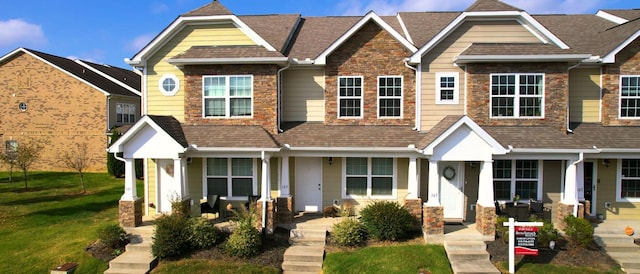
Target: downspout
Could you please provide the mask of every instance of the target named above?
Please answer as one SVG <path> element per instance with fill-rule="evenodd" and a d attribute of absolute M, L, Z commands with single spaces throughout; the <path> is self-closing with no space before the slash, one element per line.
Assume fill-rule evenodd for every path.
<path fill-rule="evenodd" d="M 566 115 L 566 131 L 569 133 L 573 133 L 573 132 L 570 128 L 570 103 L 569 92 L 570 86 L 567 91 L 567 96 Z M 569 71 L 577 67 L 583 63 L 579 61 L 578 63 L 569 67 L 567 71 L 567 78 L 569 81 Z"/>
<path fill-rule="evenodd" d="M 416 75 L 415 78 L 416 83 L 415 92 L 416 93 L 415 97 L 416 101 L 415 104 L 415 120 L 414 124 L 415 124 L 414 130 L 418 130 L 419 131 L 421 126 L 420 122 L 421 103 L 421 91 L 420 87 L 421 83 L 421 67 L 420 65 L 416 68 L 408 64 L 409 59 L 405 59 L 404 61 L 404 65 L 408 68 L 414 71 Z"/>
<path fill-rule="evenodd" d="M 277 131 L 280 132 L 284 132 L 281 128 L 281 124 L 282 102 L 282 79 L 281 72 L 287 69 L 292 65 L 289 61 L 286 66 L 282 68 L 277 71 L 277 122 L 276 120 L 277 126 Z M 263 153 L 263 158 L 264 156 L 264 151 Z"/>
<path fill-rule="evenodd" d="M 573 195 L 576 197 L 574 206 L 573 211 L 573 216 L 577 216 L 578 212 L 578 208 L 579 202 L 577 192 L 577 184 L 575 184 L 576 188 L 574 190 L 576 193 Z M 584 161 L 584 153 L 582 152 L 580 152 L 578 161 L 577 161 L 572 164 L 577 166 L 580 163 Z M 576 180 L 578 175 L 576 173 Z M 577 168 L 576 166 L 576 170 L 577 172 Z"/>

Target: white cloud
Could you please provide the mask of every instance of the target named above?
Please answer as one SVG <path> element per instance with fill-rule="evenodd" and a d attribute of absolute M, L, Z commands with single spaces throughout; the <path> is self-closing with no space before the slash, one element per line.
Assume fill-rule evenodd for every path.
<path fill-rule="evenodd" d="M 167 11 L 169 11 L 169 6 L 163 3 L 154 3 L 151 8 L 152 13 L 156 14 L 163 13 Z"/>
<path fill-rule="evenodd" d="M 40 46 L 45 45 L 47 41 L 40 25 L 32 24 L 21 19 L 10 19 L 7 21 L 0 21 L 0 46 Z"/>
<path fill-rule="evenodd" d="M 102 60 L 104 60 L 106 54 L 104 50 L 97 49 L 92 51 L 86 52 L 84 52 L 78 55 L 71 55 L 66 57 L 66 58 L 74 60 L 79 59 L 79 60 L 88 61 L 94 63 L 101 64 Z"/>
<path fill-rule="evenodd" d="M 144 34 L 137 37 L 127 45 L 127 49 L 130 50 L 137 52 L 141 50 L 144 47 L 154 38 L 156 34 Z"/>
<path fill-rule="evenodd" d="M 365 15 L 368 11 L 373 10 L 379 15 L 394 15 L 400 11 L 463 11 L 475 2 L 475 0 L 424 0 L 420 1 L 412 0 L 349 0 L 341 2 L 337 7 L 340 12 L 344 15 Z M 503 0 L 503 2 L 524 10 L 531 14 L 556 13 L 593 13 L 598 7 L 602 7 L 607 0 L 538 0 L 534 1 L 528 0 Z"/>

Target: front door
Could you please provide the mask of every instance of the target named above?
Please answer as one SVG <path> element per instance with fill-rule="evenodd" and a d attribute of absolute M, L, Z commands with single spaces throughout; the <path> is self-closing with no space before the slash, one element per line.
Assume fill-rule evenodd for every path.
<path fill-rule="evenodd" d="M 295 211 L 316 212 L 320 212 L 322 205 L 321 185 L 322 179 L 322 158 L 311 158 L 295 157 Z"/>
<path fill-rule="evenodd" d="M 164 159 L 160 159 L 156 161 L 157 165 L 157 196 L 158 194 L 157 200 L 159 204 L 157 208 L 159 213 L 171 213 L 171 201 L 175 199 L 179 192 L 179 184 L 175 182 L 174 177 L 174 161 L 170 159 L 166 160 Z"/>
<path fill-rule="evenodd" d="M 596 193 L 596 184 L 592 183 L 594 182 L 595 175 L 594 162 L 586 161 L 584 163 L 584 196 L 585 200 L 591 201 L 591 208 L 587 209 L 587 213 L 591 216 L 595 216 L 596 205 L 595 201 Z"/>
<path fill-rule="evenodd" d="M 440 188 L 440 202 L 443 207 L 444 220 L 448 221 L 463 221 L 464 217 L 464 174 L 463 165 L 459 162 L 439 162 Z"/>

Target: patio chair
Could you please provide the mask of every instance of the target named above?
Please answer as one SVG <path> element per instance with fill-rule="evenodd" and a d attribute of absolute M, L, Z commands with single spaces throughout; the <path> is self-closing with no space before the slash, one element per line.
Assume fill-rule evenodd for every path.
<path fill-rule="evenodd" d="M 207 197 L 207 201 L 204 202 L 200 204 L 201 214 L 203 213 L 207 214 L 210 213 L 215 214 L 219 214 L 220 212 L 219 206 L 220 202 L 220 198 L 219 195 L 208 195 Z"/>
<path fill-rule="evenodd" d="M 529 214 L 536 217 L 536 218 L 541 219 L 545 221 L 550 221 L 551 219 L 551 211 L 549 208 L 545 207 L 543 201 L 530 200 L 530 209 Z"/>

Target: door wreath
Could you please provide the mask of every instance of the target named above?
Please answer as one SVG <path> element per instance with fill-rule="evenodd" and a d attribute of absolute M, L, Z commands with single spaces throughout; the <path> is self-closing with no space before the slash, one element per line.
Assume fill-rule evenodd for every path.
<path fill-rule="evenodd" d="M 454 168 L 451 166 L 446 166 L 443 171 L 443 175 L 447 180 L 451 180 L 452 179 L 456 176 L 456 172 Z"/>

